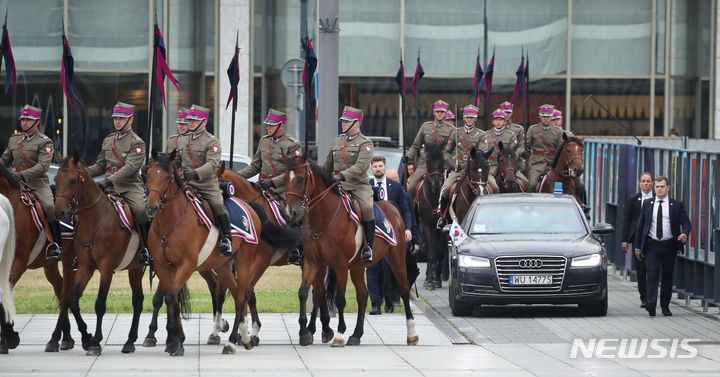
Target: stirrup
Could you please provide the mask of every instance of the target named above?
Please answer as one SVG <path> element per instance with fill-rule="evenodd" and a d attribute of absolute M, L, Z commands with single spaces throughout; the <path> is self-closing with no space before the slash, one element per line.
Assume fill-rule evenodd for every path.
<path fill-rule="evenodd" d="M 50 243 L 46 249 L 45 255 L 45 259 L 47 260 L 56 261 L 60 261 L 62 256 L 62 252 L 60 247 L 57 243 L 53 242 L 54 243 Z"/>
<path fill-rule="evenodd" d="M 300 248 L 294 248 L 289 252 L 288 257 L 288 264 L 292 265 L 301 266 L 302 266 L 303 262 L 303 256 L 299 249 Z"/>
<path fill-rule="evenodd" d="M 147 247 L 144 247 L 139 253 L 138 261 L 141 266 L 150 266 L 152 263 L 152 257 Z"/>
<path fill-rule="evenodd" d="M 230 257 L 233 255 L 232 250 L 232 244 L 229 238 L 225 237 L 221 241 L 218 247 L 218 250 L 221 256 L 226 257 Z"/>
<path fill-rule="evenodd" d="M 74 257 L 73 261 L 72 262 L 72 266 L 71 266 L 73 271 L 77 271 L 78 269 L 78 257 Z"/>
<path fill-rule="evenodd" d="M 438 220 L 437 224 L 436 222 L 436 227 L 438 230 L 442 230 L 447 224 L 447 220 L 443 217 L 440 217 Z"/>
<path fill-rule="evenodd" d="M 361 258 L 363 262 L 367 264 L 372 263 L 373 259 L 373 257 L 372 250 L 370 246 L 366 245 L 363 249 L 362 251 Z"/>

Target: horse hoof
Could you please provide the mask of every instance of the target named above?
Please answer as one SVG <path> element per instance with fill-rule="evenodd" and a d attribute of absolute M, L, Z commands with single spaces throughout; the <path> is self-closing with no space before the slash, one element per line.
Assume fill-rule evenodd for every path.
<path fill-rule="evenodd" d="M 46 345 L 44 352 L 59 352 L 60 348 L 59 343 L 57 342 L 48 342 Z"/>
<path fill-rule="evenodd" d="M 100 356 L 102 352 L 101 347 L 99 346 L 90 346 L 87 351 L 86 354 L 88 356 Z"/>
<path fill-rule="evenodd" d="M 222 354 L 236 354 L 236 346 L 235 348 L 232 344 L 229 344 L 225 345 L 222 351 Z"/>
<path fill-rule="evenodd" d="M 361 342 L 360 338 L 354 337 L 350 337 L 347 342 L 346 345 L 351 346 L 355 345 L 359 345 Z"/>
<path fill-rule="evenodd" d="M 223 323 L 222 327 L 221 332 L 225 333 L 229 331 L 229 322 L 228 324 L 227 320 L 223 319 Z"/>
<path fill-rule="evenodd" d="M 20 342 L 20 338 L 18 333 L 16 332 L 11 332 L 9 336 L 5 338 L 5 345 L 6 345 L 8 349 L 16 349 Z"/>
<path fill-rule="evenodd" d="M 9 353 L 8 348 L 4 345 L 0 345 L 0 354 L 7 354 Z"/>
<path fill-rule="evenodd" d="M 415 336 L 413 337 L 408 337 L 407 340 L 407 345 L 410 346 L 415 346 L 418 344 L 419 340 L 419 336 Z"/>
<path fill-rule="evenodd" d="M 155 347 L 157 344 L 157 339 L 154 337 L 146 337 L 143 343 L 143 347 Z"/>
<path fill-rule="evenodd" d="M 180 344 L 178 343 L 174 343 L 170 344 L 167 344 L 165 350 L 165 352 L 169 353 L 173 357 L 175 352 L 176 353 L 180 347 Z"/>
<path fill-rule="evenodd" d="M 334 331 L 331 329 L 326 332 L 323 332 L 322 335 L 322 343 L 327 343 L 331 341 L 334 337 Z"/>
<path fill-rule="evenodd" d="M 306 333 L 308 334 L 300 335 L 299 344 L 302 346 L 307 346 L 313 344 L 313 335 L 309 333 Z"/>
<path fill-rule="evenodd" d="M 344 338 L 340 337 L 336 337 L 331 345 L 331 347 L 343 347 L 345 346 L 345 342 Z"/>
<path fill-rule="evenodd" d="M 252 350 L 254 347 L 252 343 L 252 341 L 251 341 L 247 343 L 243 343 L 243 347 L 247 350 Z"/>
<path fill-rule="evenodd" d="M 87 334 L 81 338 L 81 341 L 82 347 L 84 351 L 88 351 L 90 347 L 90 343 L 92 339 L 92 334 L 88 334 L 90 333 Z"/>
<path fill-rule="evenodd" d="M 184 348 L 181 344 L 175 351 L 170 353 L 170 356 L 184 356 Z"/>
<path fill-rule="evenodd" d="M 259 343 L 260 341 L 258 336 L 252 335 L 251 338 L 251 344 L 254 346 L 259 346 Z"/>
<path fill-rule="evenodd" d="M 219 335 L 210 335 L 207 341 L 207 344 L 210 345 L 219 345 L 221 340 Z"/>
<path fill-rule="evenodd" d="M 62 340 L 60 346 L 60 350 L 70 350 L 74 348 L 75 342 L 73 339 L 65 339 L 67 340 Z"/>
<path fill-rule="evenodd" d="M 122 349 L 121 352 L 125 354 L 129 353 L 133 353 L 135 352 L 135 348 L 134 344 L 125 344 Z"/>

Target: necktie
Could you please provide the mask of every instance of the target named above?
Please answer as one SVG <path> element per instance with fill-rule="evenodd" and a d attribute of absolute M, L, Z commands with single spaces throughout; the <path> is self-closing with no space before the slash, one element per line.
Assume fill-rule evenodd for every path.
<path fill-rule="evenodd" d="M 658 208 L 656 222 L 657 227 L 656 228 L 656 236 L 658 240 L 662 240 L 663 236 L 663 227 L 662 223 L 663 213 L 663 200 L 659 200 L 658 203 Z"/>
<path fill-rule="evenodd" d="M 382 182 L 378 181 L 377 183 L 376 181 L 376 185 L 379 187 L 382 187 Z"/>

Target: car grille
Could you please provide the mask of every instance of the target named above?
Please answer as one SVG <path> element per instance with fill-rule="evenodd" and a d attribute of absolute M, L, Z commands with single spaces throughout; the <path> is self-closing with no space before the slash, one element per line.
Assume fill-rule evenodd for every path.
<path fill-rule="evenodd" d="M 559 291 L 562 287 L 566 264 L 567 261 L 565 257 L 559 256 L 523 255 L 525 256 L 504 256 L 495 258 L 495 266 L 501 290 L 505 292 L 520 293 L 532 293 L 555 292 Z M 516 286 L 510 285 L 510 275 L 552 275 L 552 284 L 544 285 L 530 285 Z"/>

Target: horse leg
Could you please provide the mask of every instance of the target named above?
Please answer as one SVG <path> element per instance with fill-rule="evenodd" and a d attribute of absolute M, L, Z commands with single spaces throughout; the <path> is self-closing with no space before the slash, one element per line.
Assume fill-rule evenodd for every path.
<path fill-rule="evenodd" d="M 156 346 L 157 342 L 155 335 L 158 327 L 157 322 L 159 311 L 162 306 L 165 293 L 165 291 L 162 287 L 162 284 L 160 283 L 157 288 L 152 300 L 153 306 L 153 310 L 151 322 L 149 326 L 148 333 L 143 343 L 143 347 L 152 347 Z"/>
<path fill-rule="evenodd" d="M 259 346 L 259 332 L 262 326 L 257 309 L 257 302 L 254 287 L 250 292 L 248 299 L 248 308 L 249 306 L 252 322 L 252 326 L 250 338 L 253 346 Z"/>
<path fill-rule="evenodd" d="M 174 336 L 172 340 L 168 336 L 168 342 L 166 350 L 171 356 L 184 356 L 184 348 L 183 344 L 185 339 L 181 320 L 181 304 L 178 294 L 183 289 L 187 289 L 185 285 L 195 269 L 194 263 L 186 263 L 178 266 L 174 274 L 172 281 L 166 294 L 166 304 L 168 312 L 168 334 L 172 332 Z M 182 301 L 189 299 L 188 295 L 183 295 Z M 185 301 L 182 305 L 185 308 Z"/>
<path fill-rule="evenodd" d="M 392 248 L 386 258 L 395 278 L 404 306 L 406 318 L 407 336 L 407 345 L 417 345 L 419 340 L 415 327 L 415 320 L 410 305 L 410 288 L 408 284 L 405 253 L 404 248 L 400 248 L 397 246 Z"/>
<path fill-rule="evenodd" d="M 102 352 L 102 348 L 100 344 L 103 338 L 102 327 L 102 322 L 106 309 L 106 302 L 113 275 L 113 271 L 100 271 L 100 285 L 97 298 L 95 302 L 96 322 L 96 331 L 94 336 L 90 343 L 86 354 L 89 356 L 100 356 Z"/>
<path fill-rule="evenodd" d="M 365 281 L 365 267 L 352 269 L 350 272 L 353 283 L 356 288 L 356 298 L 358 305 L 358 311 L 355 329 L 353 333 L 347 341 L 347 345 L 359 345 L 361 341 L 361 338 L 364 332 L 364 323 L 369 291 Z"/>
<path fill-rule="evenodd" d="M 62 340 L 60 346 L 60 350 L 69 350 L 74 348 L 75 342 L 71 334 L 71 327 L 68 312 L 69 306 L 69 301 L 75 274 L 73 270 L 72 264 L 75 254 L 72 246 L 72 242 L 65 242 L 62 262 L 63 282 L 62 291 L 59 305 L 60 313 L 60 318 L 62 322 Z"/>
<path fill-rule="evenodd" d="M 136 350 L 134 344 L 138 337 L 139 320 L 143 307 L 144 294 L 142 288 L 142 278 L 144 273 L 144 269 L 140 268 L 128 270 L 129 285 L 130 283 L 132 294 L 133 318 L 131 328 L 129 332 L 128 339 L 124 345 L 121 353 L 132 353 Z"/>
<path fill-rule="evenodd" d="M 322 328 L 322 342 L 327 343 L 334 339 L 334 332 L 330 326 L 330 315 L 328 305 L 328 301 L 325 297 L 324 280 L 322 274 L 317 274 L 313 286 L 313 301 L 314 307 L 319 309 L 320 313 L 320 320 Z"/>
<path fill-rule="evenodd" d="M 218 283 L 219 280 L 213 271 L 207 270 L 209 271 L 201 271 L 200 274 L 206 282 L 211 295 L 213 310 L 213 329 L 206 343 L 209 345 L 219 345 L 221 340 L 218 332 L 223 332 L 224 326 L 228 324 L 222 319 L 222 313 L 225 297 L 225 292 L 226 288 Z M 227 268 L 223 266 L 222 269 Z"/>
<path fill-rule="evenodd" d="M 307 302 L 310 285 L 315 280 L 319 267 L 318 263 L 312 258 L 311 253 L 307 253 L 308 249 L 306 247 L 305 259 L 303 266 L 301 285 L 298 291 L 298 295 L 300 307 L 299 316 L 299 323 L 300 327 L 299 334 L 299 344 L 302 346 L 306 346 L 313 343 L 313 334 L 307 329 Z"/>
<path fill-rule="evenodd" d="M 236 323 L 239 318 L 239 330 L 240 340 L 245 349 L 250 350 L 253 346 L 249 335 L 246 316 L 247 310 L 247 301 L 250 295 L 254 294 L 254 289 L 251 285 L 253 274 L 252 272 L 254 263 L 248 263 L 247 258 L 242 258 L 243 263 L 236 263 L 236 279 L 237 285 L 235 289 L 237 290 L 239 299 L 236 299 L 236 313 L 241 312 L 241 316 L 236 316 Z M 251 251 L 246 254 L 254 256 L 254 250 L 255 246 L 251 244 L 244 244 L 242 252 Z M 237 255 L 238 258 L 242 255 Z"/>
<path fill-rule="evenodd" d="M 58 268 L 57 263 L 48 263 L 43 268 L 46 279 L 51 283 L 54 292 L 60 304 L 62 300 L 63 279 L 60 275 Z M 45 352 L 59 352 L 60 347 L 59 342 L 63 327 L 62 310 L 59 310 L 55 328 L 51 335 L 51 338 L 46 345 Z M 67 313 L 65 313 L 66 317 Z"/>
<path fill-rule="evenodd" d="M 15 349 L 19 344 L 19 335 L 13 328 L 14 323 L 5 321 L 5 313 L 2 304 L 0 304 L 0 354 L 7 354 L 9 349 Z"/>
<path fill-rule="evenodd" d="M 88 283 L 92 275 L 92 271 L 89 271 L 86 266 L 80 266 L 75 275 L 73 286 L 71 290 L 70 297 L 68 304 L 69 308 L 71 311 L 81 334 L 81 342 L 83 350 L 87 351 L 89 347 L 92 336 L 93 335 L 87 332 L 87 325 L 80 314 L 79 302 Z"/>
<path fill-rule="evenodd" d="M 336 301 L 338 320 L 338 331 L 331 346 L 334 347 L 344 347 L 346 342 L 344 338 L 344 334 L 346 329 L 346 325 L 344 317 L 344 311 L 346 304 L 346 300 L 345 295 L 348 271 L 346 267 L 341 269 L 333 268 L 336 272 L 337 280 L 337 288 L 335 301 Z M 367 296 L 365 298 L 367 301 Z"/>

